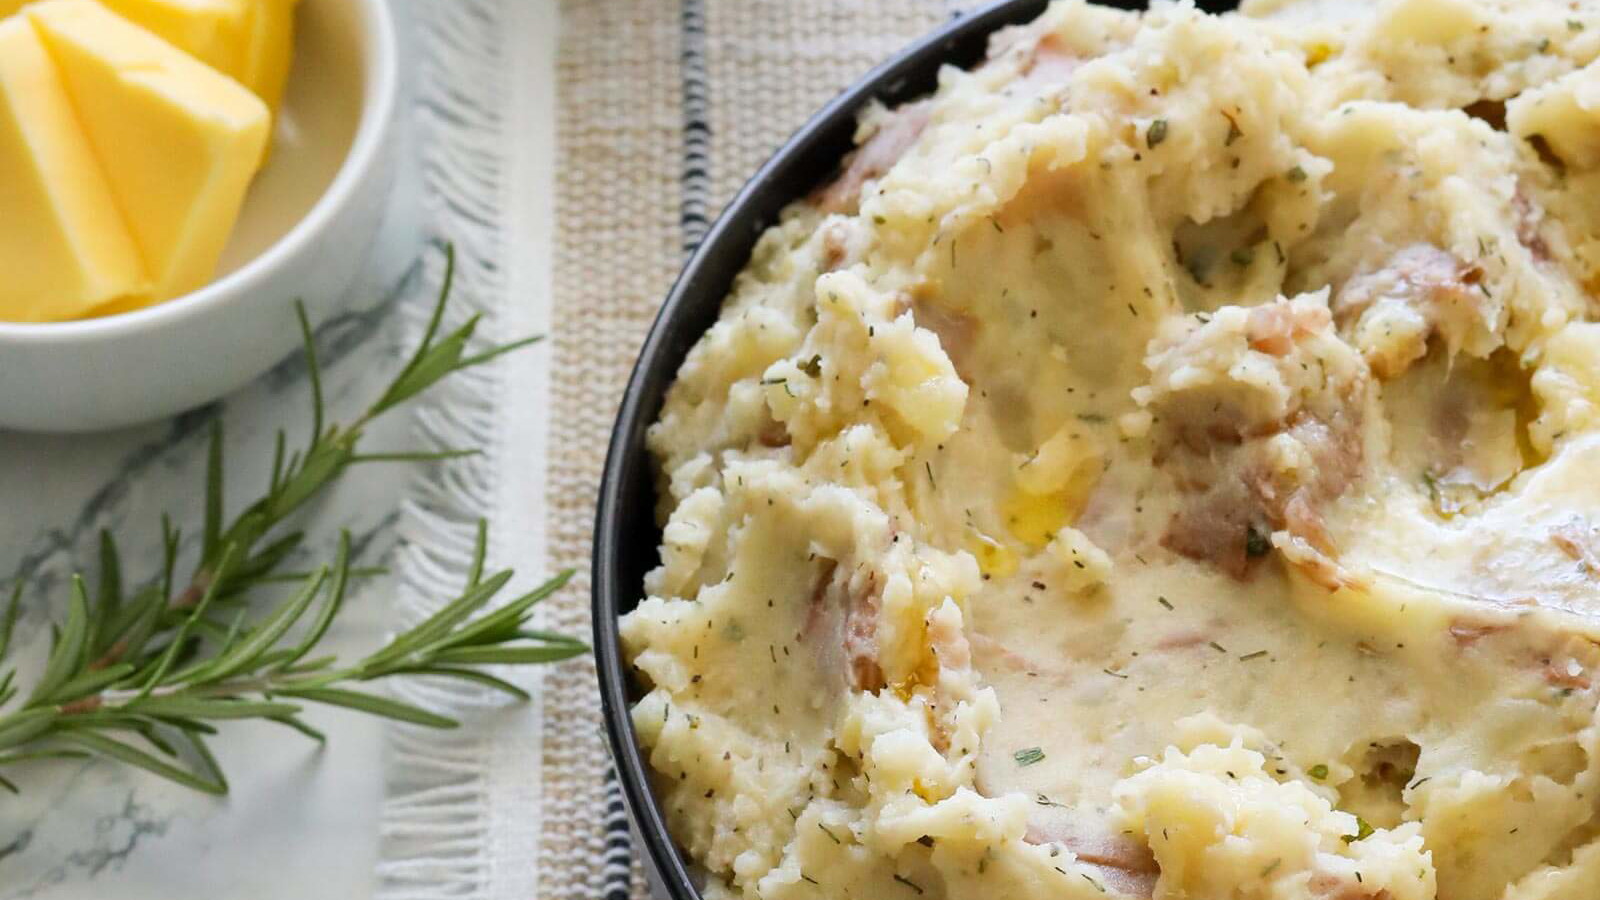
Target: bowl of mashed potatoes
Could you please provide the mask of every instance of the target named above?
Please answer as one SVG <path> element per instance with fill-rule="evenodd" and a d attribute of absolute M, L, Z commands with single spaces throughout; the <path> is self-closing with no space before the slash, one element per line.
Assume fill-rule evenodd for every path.
<path fill-rule="evenodd" d="M 613 751 L 647 851 L 672 898 L 1154 898 L 1158 900 L 1591 900 L 1600 895 L 1600 196 L 1600 7 L 1561 0 L 1261 0 L 1222 16 L 1171 3 L 1141 13 L 1061 0 L 1004 6 L 956 23 L 839 100 L 758 174 L 687 269 L 648 341 L 611 445 L 595 540 L 596 640 Z M 773 183 L 817 187 L 782 197 Z"/>

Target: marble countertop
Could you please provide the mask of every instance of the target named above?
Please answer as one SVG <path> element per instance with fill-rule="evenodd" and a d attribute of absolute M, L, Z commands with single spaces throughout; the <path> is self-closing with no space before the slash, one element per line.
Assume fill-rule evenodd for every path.
<path fill-rule="evenodd" d="M 255 722 L 230 725 L 213 745 L 232 783 L 229 797 L 208 798 L 128 767 L 99 763 L 57 762 L 9 771 L 23 788 L 21 797 L 0 793 L 0 900 L 92 898 L 347 898 L 372 895 L 383 787 L 383 723 L 363 716 L 313 708 L 306 718 L 331 737 L 323 749 L 283 727 Z M 125 574 L 130 582 L 152 575 L 159 560 L 159 520 L 164 511 L 190 534 L 198 530 L 208 430 L 217 417 L 224 423 L 228 493 L 235 511 L 267 483 L 276 429 L 302 442 L 309 427 L 307 368 L 296 354 L 235 395 L 175 419 L 118 432 L 81 436 L 42 436 L 0 432 L 0 585 L 21 578 L 28 590 L 16 637 L 23 658 L 47 642 L 49 616 L 60 619 L 70 572 L 92 569 L 100 529 L 110 529 L 121 542 Z M 387 222 L 348 311 L 319 327 L 317 337 L 332 421 L 365 407 L 401 364 L 399 304 L 428 302 L 419 283 L 424 248 L 415 173 L 401 178 Z M 380 565 L 396 543 L 399 502 L 416 471 L 414 463 L 359 466 L 301 518 L 316 560 L 333 545 L 340 528 L 351 531 L 360 566 Z M 360 585 L 328 641 L 330 651 L 352 654 L 376 644 L 386 630 L 389 579 L 380 576 Z M 373 451 L 406 448 L 411 425 L 403 409 L 374 425 L 363 447 Z M 415 158 L 409 135 L 403 151 Z"/>

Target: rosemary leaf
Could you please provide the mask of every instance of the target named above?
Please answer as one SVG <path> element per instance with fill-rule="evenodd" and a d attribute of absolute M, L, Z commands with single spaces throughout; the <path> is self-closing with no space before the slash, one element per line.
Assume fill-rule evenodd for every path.
<path fill-rule="evenodd" d="M 0 621 L 0 660 L 5 659 L 18 615 L 22 593 L 22 585 L 19 581 L 13 588 L 4 617 Z"/>
<path fill-rule="evenodd" d="M 29 704 L 49 701 L 58 689 L 69 680 L 78 668 L 85 649 L 88 625 L 88 601 L 83 579 L 75 575 L 72 582 L 68 615 L 66 625 L 53 645 L 44 670 L 29 699 Z"/>
<path fill-rule="evenodd" d="M 313 420 L 307 452 L 308 459 L 324 436 L 324 426 L 325 404 L 321 381 L 319 361 L 317 357 L 314 337 L 303 302 L 296 300 L 295 309 L 302 336 L 302 341 L 312 392 L 312 406 Z"/>
<path fill-rule="evenodd" d="M 188 680 L 223 681 L 239 673 L 252 670 L 258 665 L 263 655 L 269 651 L 305 613 L 320 592 L 328 574 L 326 569 L 320 569 L 308 579 L 303 587 L 228 651 L 200 670 L 189 675 Z"/>
<path fill-rule="evenodd" d="M 221 795 L 227 792 L 227 784 L 219 779 L 207 779 L 130 745 L 91 731 L 73 731 L 60 736 L 60 740 L 69 744 L 75 744 L 98 755 L 106 756 L 143 769 L 193 789 L 210 794 Z"/>
<path fill-rule="evenodd" d="M 466 647 L 442 651 L 434 657 L 439 663 L 460 665 L 525 664 L 556 662 L 571 658 L 586 652 L 588 648 L 583 645 L 563 645 L 475 647 Z"/>
<path fill-rule="evenodd" d="M 155 663 L 144 677 L 140 697 L 146 696 L 164 680 L 198 622 L 203 621 L 205 613 L 214 599 L 222 579 L 219 575 L 211 584 Z M 231 544 L 224 552 L 219 573 L 227 571 L 238 548 Z"/>
<path fill-rule="evenodd" d="M 440 666 L 421 666 L 399 671 L 395 674 L 439 676 L 476 683 L 503 692 L 523 702 L 532 698 L 524 689 L 510 682 L 487 673 L 464 667 Z"/>
<path fill-rule="evenodd" d="M 301 660 L 322 640 L 334 618 L 342 607 L 351 573 L 350 564 L 350 536 L 348 530 L 341 530 L 340 540 L 337 556 L 333 565 L 333 583 L 327 599 L 320 609 L 317 617 L 298 645 L 290 651 L 284 660 L 276 665 L 279 671 L 289 669 Z"/>
<path fill-rule="evenodd" d="M 517 632 L 521 619 L 527 615 L 532 606 L 555 593 L 571 579 L 573 573 L 567 570 L 538 588 L 512 601 L 505 606 L 456 631 L 444 645 L 454 647 L 508 639 Z"/>
<path fill-rule="evenodd" d="M 152 697 L 134 701 L 128 708 L 142 714 L 154 716 L 217 720 L 252 718 L 276 718 L 296 715 L 302 708 L 294 704 L 266 701 L 252 701 L 222 698 L 212 699 L 170 696 L 166 697 Z"/>
<path fill-rule="evenodd" d="M 339 688 L 304 688 L 280 692 L 284 696 L 294 697 L 321 704 L 344 707 L 391 719 L 443 729 L 455 728 L 459 724 L 451 719 L 403 702 L 376 695 Z"/>
<path fill-rule="evenodd" d="M 492 598 L 510 579 L 513 573 L 507 569 L 471 587 L 463 594 L 414 627 L 394 638 L 388 647 L 368 657 L 365 665 L 376 668 L 399 659 L 443 637 L 453 628 Z"/>

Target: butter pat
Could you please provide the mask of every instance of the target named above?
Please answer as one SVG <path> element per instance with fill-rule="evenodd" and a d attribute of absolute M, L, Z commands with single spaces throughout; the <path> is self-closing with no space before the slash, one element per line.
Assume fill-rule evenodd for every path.
<path fill-rule="evenodd" d="M 254 92 L 275 111 L 280 104 L 291 62 L 295 0 L 101 0 L 108 8 L 147 29 Z"/>
<path fill-rule="evenodd" d="M 240 67 L 240 44 L 246 25 L 250 0 L 100 0 L 107 8 L 155 34 L 209 66 L 235 77 Z"/>
<path fill-rule="evenodd" d="M 28 7 L 25 14 L 44 40 L 150 277 L 153 300 L 163 300 L 194 290 L 210 280 L 263 152 L 271 116 L 265 104 L 247 90 L 143 28 L 131 23 L 91 0 L 52 0 Z"/>
<path fill-rule="evenodd" d="M 42 42 L 25 19 L 0 20 L 0 273 L 0 320 L 20 322 L 58 321 L 80 317 L 99 305 L 145 288 L 138 255 L 91 149 L 74 118 L 68 97 Z"/>
<path fill-rule="evenodd" d="M 243 84 L 276 111 L 280 103 L 292 60 L 294 12 L 297 0 L 100 0 L 108 9 L 155 34 L 209 66 Z M 0 16 L 8 15 L 26 6 L 32 0 L 0 0 Z"/>
<path fill-rule="evenodd" d="M 238 68 L 229 72 L 254 92 L 275 111 L 279 109 L 292 62 L 294 15 L 297 0 L 245 0 L 248 5 L 248 19 L 240 47 Z"/>

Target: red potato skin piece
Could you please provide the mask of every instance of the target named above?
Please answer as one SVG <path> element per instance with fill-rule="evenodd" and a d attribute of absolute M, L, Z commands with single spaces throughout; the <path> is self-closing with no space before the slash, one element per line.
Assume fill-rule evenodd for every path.
<path fill-rule="evenodd" d="M 1592 682 L 1586 673 L 1581 672 L 1576 674 L 1571 673 L 1562 665 L 1547 659 L 1543 663 L 1542 674 L 1547 684 L 1560 689 L 1581 690 L 1587 690 L 1592 686 Z"/>
<path fill-rule="evenodd" d="M 1152 898 L 1160 870 L 1153 855 L 1145 845 L 1120 835 L 1108 834 L 1088 836 L 1036 822 L 1030 822 L 1023 840 L 1036 845 L 1059 844 L 1074 854 L 1079 861 L 1095 869 L 1104 885 L 1122 894 L 1139 898 Z"/>
<path fill-rule="evenodd" d="M 1340 495 L 1359 474 L 1363 454 L 1354 421 L 1338 422 L 1331 426 L 1305 414 L 1286 429 L 1311 447 L 1317 462 L 1317 476 L 1311 483 L 1283 489 L 1265 468 L 1249 458 L 1259 443 L 1238 438 L 1217 441 L 1206 453 L 1224 458 L 1243 456 L 1234 467 L 1222 466 L 1211 481 L 1191 482 L 1184 487 L 1194 498 L 1175 514 L 1162 538 L 1162 545 L 1188 558 L 1211 563 L 1236 579 L 1245 579 L 1252 569 L 1246 539 L 1248 528 L 1284 529 L 1324 555 L 1333 556 L 1337 551 L 1319 508 Z"/>
<path fill-rule="evenodd" d="M 970 384 L 972 380 L 971 359 L 983 324 L 965 311 L 954 309 L 927 298 L 904 295 L 899 304 L 902 310 L 910 310 L 917 325 L 932 332 L 938 337 L 941 347 L 959 376 Z"/>
<path fill-rule="evenodd" d="M 1156 465 L 1167 467 L 1185 501 L 1169 521 L 1160 544 L 1182 556 L 1212 565 L 1238 580 L 1248 579 L 1254 568 L 1250 539 L 1252 529 L 1261 541 L 1274 531 L 1284 531 L 1315 554 L 1297 554 L 1297 564 L 1320 583 L 1335 587 L 1343 580 L 1332 560 L 1338 550 L 1322 516 L 1322 508 L 1345 492 L 1360 475 L 1364 456 L 1358 411 L 1336 411 L 1324 418 L 1302 409 L 1275 420 L 1253 419 L 1225 402 L 1193 398 L 1160 411 L 1171 436 L 1169 444 L 1156 452 Z M 1329 327 L 1333 317 L 1325 308 L 1301 308 L 1280 301 L 1251 309 L 1246 322 L 1246 339 L 1252 350 L 1277 358 L 1288 357 L 1302 340 Z M 1309 450 L 1315 466 L 1310 475 L 1289 480 L 1273 469 L 1267 439 L 1285 433 Z M 1351 385 L 1346 393 L 1354 394 L 1360 382 Z"/>
<path fill-rule="evenodd" d="M 846 157 L 842 172 L 836 179 L 813 192 L 810 201 L 823 213 L 853 215 L 859 211 L 862 190 L 867 183 L 880 178 L 892 168 L 923 133 L 930 121 L 930 105 L 928 101 L 918 101 L 898 108 L 891 112 L 873 135 Z M 1016 86 L 1031 90 L 1064 83 L 1086 60 L 1066 48 L 1055 34 L 1047 34 L 1028 49 Z"/>
<path fill-rule="evenodd" d="M 1449 634 L 1458 647 L 1464 648 L 1473 646 L 1486 637 L 1508 630 L 1510 626 L 1501 624 L 1472 622 L 1465 620 L 1456 620 L 1449 628 Z"/>
<path fill-rule="evenodd" d="M 809 599 L 801 637 L 817 654 L 824 668 L 829 668 L 833 650 L 840 651 L 849 686 L 856 691 L 878 691 L 886 685 L 878 660 L 876 635 L 880 603 L 876 573 L 869 573 L 864 587 L 851 591 L 849 571 L 842 572 L 837 560 L 823 559 Z M 824 646 L 837 639 L 837 647 Z"/>
<path fill-rule="evenodd" d="M 848 232 L 845 223 L 840 220 L 834 220 L 823 226 L 821 241 L 822 254 L 820 261 L 820 270 L 825 273 L 837 271 L 853 261 L 847 244 Z"/>
<path fill-rule="evenodd" d="M 1334 319 L 1343 326 L 1356 320 L 1380 297 L 1398 294 L 1428 322 L 1430 337 L 1439 333 L 1440 323 L 1454 318 L 1452 312 L 1471 312 L 1488 300 L 1487 295 L 1476 287 L 1483 278 L 1483 270 L 1475 264 L 1470 264 L 1431 244 L 1417 243 L 1398 250 L 1377 270 L 1355 276 L 1338 289 L 1333 300 Z M 1426 343 L 1419 343 L 1409 359 L 1368 354 L 1368 363 L 1379 378 L 1386 380 L 1398 377 L 1426 353 Z"/>
<path fill-rule="evenodd" d="M 876 573 L 870 573 L 866 589 L 858 592 L 850 592 L 849 603 L 845 624 L 844 646 L 849 665 L 853 686 L 860 691 L 876 691 L 885 687 L 885 678 L 877 659 L 877 628 L 879 615 L 880 595 L 876 581 Z"/>
<path fill-rule="evenodd" d="M 1518 240 L 1530 253 L 1537 262 L 1545 262 L 1551 259 L 1550 250 L 1539 229 L 1542 212 L 1538 210 L 1524 188 L 1519 184 L 1513 199 L 1513 210 L 1516 217 L 1516 233 Z"/>
<path fill-rule="evenodd" d="M 1570 522 L 1551 530 L 1550 539 L 1563 553 L 1579 564 L 1591 575 L 1600 574 L 1600 561 L 1597 557 L 1586 529 L 1576 522 Z"/>
<path fill-rule="evenodd" d="M 790 436 L 784 423 L 772 419 L 764 425 L 758 435 L 758 441 L 762 446 L 775 449 L 788 446 L 791 442 Z"/>
<path fill-rule="evenodd" d="M 1070 51 L 1056 34 L 1047 34 L 1033 46 L 1021 70 L 1023 76 L 1018 84 L 1030 87 L 1051 85 L 1065 82 L 1086 60 Z"/>
<path fill-rule="evenodd" d="M 1392 900 L 1392 894 L 1385 888 L 1374 889 L 1331 875 L 1314 875 L 1307 886 L 1318 900 Z"/>
<path fill-rule="evenodd" d="M 859 209 L 862 189 L 867 182 L 880 178 L 893 167 L 924 131 L 930 119 L 930 105 L 928 101 L 921 101 L 897 109 L 889 113 L 876 132 L 847 157 L 842 173 L 833 181 L 812 194 L 811 201 L 821 212 L 854 215 Z"/>
<path fill-rule="evenodd" d="M 1030 659 L 1012 650 L 994 638 L 980 632 L 974 632 L 968 635 L 973 654 L 979 661 L 979 668 L 1002 667 L 1010 671 L 1029 673 L 1033 675 L 1046 674 L 1056 678 L 1064 677 L 1064 673 Z"/>
<path fill-rule="evenodd" d="M 1322 308 L 1300 309 L 1283 303 L 1274 303 L 1251 309 L 1246 322 L 1248 343 L 1252 349 L 1277 357 L 1283 357 L 1291 352 L 1296 341 L 1327 326 L 1332 315 Z"/>

